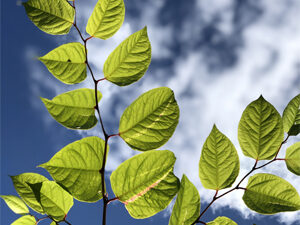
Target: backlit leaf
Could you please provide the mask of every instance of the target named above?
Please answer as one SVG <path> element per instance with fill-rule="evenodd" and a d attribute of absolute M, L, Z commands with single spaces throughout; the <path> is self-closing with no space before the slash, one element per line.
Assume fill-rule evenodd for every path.
<path fill-rule="evenodd" d="M 206 188 L 215 190 L 219 190 L 230 187 L 236 179 L 239 173 L 239 160 L 237 152 L 234 146 L 228 138 L 218 130 L 216 126 L 214 125 L 212 130 L 205 142 L 202 149 L 201 156 L 199 164 L 199 176 L 201 180 L 202 185 Z"/>
<path fill-rule="evenodd" d="M 165 144 L 172 135 L 178 123 L 179 115 L 179 109 L 172 90 L 166 87 L 162 87 L 153 89 L 143 94 L 132 103 L 124 112 L 120 120 L 119 131 L 120 135 L 129 146 L 135 149 L 143 151 L 155 149 Z"/>
<path fill-rule="evenodd" d="M 300 94 L 296 96 L 288 103 L 288 104 L 283 113 L 282 119 L 283 121 L 284 131 L 289 134 L 295 136 L 298 134 L 299 134 L 300 130 L 299 125 L 300 127 Z M 296 128 L 291 128 L 295 126 L 297 126 L 297 130 Z M 296 132 L 294 131 L 298 130 L 298 132 Z"/>
<path fill-rule="evenodd" d="M 260 173 L 250 177 L 246 190 L 243 196 L 243 199 L 246 205 L 251 209 L 259 213 L 264 214 L 273 214 L 281 212 L 290 211 L 295 211 L 300 209 L 300 197 L 296 190 L 290 183 L 279 177 L 271 174 Z"/>
<path fill-rule="evenodd" d="M 36 221 L 34 217 L 35 216 L 28 215 L 24 215 L 26 216 L 23 216 L 18 219 L 11 224 L 12 225 L 36 225 Z"/>
<path fill-rule="evenodd" d="M 105 39 L 109 38 L 115 34 L 119 29 L 123 23 L 125 14 L 125 8 L 123 0 L 98 0 L 98 1 L 88 21 L 86 29 L 86 32 L 92 36 L 98 38 Z"/>
<path fill-rule="evenodd" d="M 35 173 L 25 173 L 15 176 L 11 176 L 14 186 L 17 192 L 24 201 L 29 206 L 34 210 L 40 213 L 44 213 L 44 212 L 40 204 L 36 199 L 36 198 L 31 188 L 28 184 L 28 183 L 33 184 L 42 182 L 47 180 L 48 179 L 43 176 Z"/>
<path fill-rule="evenodd" d="M 122 86 L 128 85 L 138 80 L 144 75 L 148 68 L 151 60 L 151 45 L 147 33 L 147 29 L 145 26 L 142 30 L 138 31 L 130 36 L 119 45 L 109 56 L 105 62 L 103 69 L 104 75 L 107 80 L 117 85 Z"/>
<path fill-rule="evenodd" d="M 99 171 L 102 167 L 104 150 L 105 142 L 101 139 L 97 137 L 87 137 L 66 146 L 53 156 L 50 161 L 39 166 L 46 169 L 57 183 L 58 183 L 68 190 L 77 200 L 91 202 L 95 202 L 102 198 L 101 185 L 101 175 Z"/>
<path fill-rule="evenodd" d="M 200 214 L 200 197 L 199 193 L 197 189 L 189 180 L 185 175 L 182 176 L 180 187 L 175 204 L 173 208 L 171 217 L 170 218 L 169 225 L 190 225 L 197 219 Z"/>
<path fill-rule="evenodd" d="M 91 89 L 83 88 L 64 93 L 55 97 L 51 100 L 45 98 L 41 98 L 46 107 L 48 111 L 57 122 L 68 128 L 75 129 L 89 129 L 95 126 L 97 122 L 97 118 L 95 116 L 95 92 Z M 98 90 L 98 100 L 99 102 L 102 96 Z"/>
<path fill-rule="evenodd" d="M 46 214 L 51 216 L 54 219 L 58 221 L 63 220 L 72 206 L 73 206 L 73 199 L 71 195 L 55 182 L 53 181 L 43 181 L 45 182 L 30 185 L 35 194 L 35 195 L 37 199 L 40 203 L 43 209 Z"/>
<path fill-rule="evenodd" d="M 173 173 L 173 167 L 176 159 L 173 153 L 167 150 L 161 151 L 152 150 L 135 156 L 122 163 L 111 175 L 111 183 L 112 189 L 116 197 L 123 203 L 130 214 L 134 218 L 146 218 L 154 215 L 167 207 L 179 189 L 179 180 Z"/>
<path fill-rule="evenodd" d="M 259 98 L 248 105 L 244 111 L 240 120 L 238 130 L 238 139 L 243 152 L 247 156 L 253 158 L 257 160 L 268 160 L 274 158 L 282 141 L 284 137 L 282 121 L 281 117 L 275 108 L 261 96 Z"/>
<path fill-rule="evenodd" d="M 8 206 L 14 213 L 19 214 L 28 214 L 29 212 L 29 210 L 25 203 L 24 204 L 23 200 L 16 196 L 10 195 L 0 195 L 1 198 L 5 201 Z"/>
<path fill-rule="evenodd" d="M 40 29 L 45 32 L 49 34 L 58 35 L 67 34 L 72 26 L 74 21 L 75 11 L 73 7 L 65 0 L 29 0 L 23 4 L 25 8 L 27 14 L 31 21 Z"/>
<path fill-rule="evenodd" d="M 286 151 L 285 161 L 287 166 L 288 170 L 295 174 L 300 176 L 300 142 L 298 142 L 288 148 Z"/>
<path fill-rule="evenodd" d="M 64 83 L 69 84 L 74 84 L 79 83 L 85 79 L 87 75 L 86 72 L 86 65 L 85 60 L 86 62 L 85 49 L 82 44 L 75 42 L 77 43 L 70 43 L 62 45 L 55 49 L 50 52 L 44 56 L 38 59 L 43 62 L 50 72 L 59 80 Z"/>
<path fill-rule="evenodd" d="M 208 225 L 237 225 L 237 223 L 236 223 L 230 219 L 226 217 L 222 216 L 224 217 L 218 217 L 213 221 L 206 224 Z"/>

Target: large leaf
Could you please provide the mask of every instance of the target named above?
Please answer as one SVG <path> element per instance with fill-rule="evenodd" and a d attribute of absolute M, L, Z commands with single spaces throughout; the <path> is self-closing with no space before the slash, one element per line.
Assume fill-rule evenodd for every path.
<path fill-rule="evenodd" d="M 67 84 L 74 84 L 79 83 L 85 79 L 87 75 L 86 72 L 86 62 L 85 49 L 83 45 L 79 43 L 75 42 L 76 43 L 70 43 L 62 45 L 46 54 L 45 56 L 39 58 L 39 60 L 43 62 L 50 72 L 59 80 Z"/>
<path fill-rule="evenodd" d="M 26 215 L 24 216 L 23 216 L 18 219 L 11 224 L 12 225 L 35 225 L 37 224 L 34 216 L 30 215 Z"/>
<path fill-rule="evenodd" d="M 28 206 L 29 206 L 34 210 L 40 213 L 44 213 L 44 212 L 40 204 L 36 199 L 34 194 L 32 190 L 28 184 L 34 184 L 42 182 L 47 180 L 48 179 L 43 176 L 38 174 L 32 173 L 25 173 L 15 176 L 11 176 L 14 186 L 17 192 L 25 202 Z"/>
<path fill-rule="evenodd" d="M 89 129 L 95 126 L 97 122 L 97 119 L 95 115 L 95 108 L 96 103 L 95 98 L 95 92 L 91 89 L 83 88 L 64 93 L 55 97 L 51 100 L 43 98 L 41 98 L 46 107 L 48 111 L 57 122 L 68 128 L 75 129 Z M 98 90 L 98 100 L 99 102 L 102 96 Z"/>
<path fill-rule="evenodd" d="M 102 198 L 101 186 L 102 184 L 100 170 L 102 167 L 104 150 L 105 142 L 101 139 L 97 137 L 87 137 L 66 146 L 53 156 L 50 161 L 39 166 L 44 168 L 48 171 L 55 181 L 67 189 L 77 200 L 91 202 L 95 202 Z"/>
<path fill-rule="evenodd" d="M 257 160 L 267 160 L 271 159 L 275 156 L 282 141 L 284 137 L 282 121 L 281 117 L 275 108 L 261 96 L 259 98 L 248 105 L 244 111 L 240 120 L 238 130 L 238 139 L 243 152 L 247 156 L 253 158 Z"/>
<path fill-rule="evenodd" d="M 35 194 L 36 197 L 38 201 L 39 201 L 43 208 L 45 213 L 50 216 L 57 221 L 63 220 L 66 216 L 68 212 L 73 205 L 73 199 L 71 195 L 55 182 L 53 181 L 43 181 L 45 182 L 30 185 Z"/>
<path fill-rule="evenodd" d="M 143 29 L 135 33 L 130 36 L 119 45 L 109 56 L 105 62 L 103 69 L 104 75 L 107 80 L 111 82 L 120 86 L 125 86 L 137 81 L 144 75 L 148 68 L 151 60 L 151 45 L 148 38 L 147 32 L 147 28 L 145 26 Z"/>
<path fill-rule="evenodd" d="M 300 142 L 298 142 L 288 148 L 286 151 L 285 161 L 287 166 L 288 170 L 295 174 L 300 176 Z"/>
<path fill-rule="evenodd" d="M 210 134 L 206 140 L 204 144 L 202 149 L 201 156 L 199 164 L 199 174 L 201 181 L 202 185 L 206 188 L 215 190 L 219 190 L 230 187 L 236 179 L 239 173 L 239 160 L 237 152 L 234 146 L 228 138 L 218 130 L 216 126 L 214 125 Z"/>
<path fill-rule="evenodd" d="M 300 197 L 295 188 L 289 183 L 283 179 L 277 176 L 270 174 L 261 173 L 250 177 L 246 190 L 243 196 L 243 199 L 246 205 L 251 209 L 259 213 L 264 214 L 273 214 L 281 212 L 290 211 L 295 211 L 300 209 Z"/>
<path fill-rule="evenodd" d="M 123 23 L 125 14 L 125 8 L 123 0 L 98 0 L 98 1 L 88 21 L 86 29 L 86 32 L 92 36 L 98 38 L 105 39 L 109 38 L 115 34 L 119 29 Z"/>
<path fill-rule="evenodd" d="M 300 120 L 300 94 L 296 96 L 288 103 L 288 104 L 283 113 L 283 115 L 282 117 L 283 121 L 284 131 L 292 135 L 297 135 L 300 131 L 299 132 Z M 298 133 L 292 132 L 290 132 L 292 129 L 292 127 L 297 126 L 298 124 Z M 294 131 L 296 129 L 294 128 L 293 128 Z"/>
<path fill-rule="evenodd" d="M 199 193 L 197 189 L 189 180 L 184 174 L 181 180 L 180 190 L 179 190 L 175 204 L 173 208 L 169 223 L 169 225 L 189 225 L 193 223 L 198 217 L 200 213 L 200 197 Z"/>
<path fill-rule="evenodd" d="M 132 217 L 137 218 L 146 218 L 151 216 L 166 208 L 179 189 L 179 182 L 177 177 L 173 173 L 173 167 L 176 159 L 173 153 L 167 150 L 161 151 L 152 150 L 135 156 L 121 164 L 111 175 L 111 183 L 112 189 L 116 197 L 123 203 L 124 203 L 126 208 Z"/>
<path fill-rule="evenodd" d="M 75 11 L 73 7 L 65 0 L 30 0 L 23 4 L 27 14 L 31 21 L 40 29 L 45 32 L 49 34 L 58 35 L 67 34 L 72 26 L 74 21 Z"/>
<path fill-rule="evenodd" d="M 143 94 L 132 103 L 124 112 L 120 120 L 119 131 L 120 135 L 129 146 L 138 150 L 144 151 L 157 148 L 165 144 L 172 135 L 178 123 L 179 115 L 179 109 L 172 90 L 166 87 L 153 89 Z"/>
<path fill-rule="evenodd" d="M 14 213 L 19 214 L 28 214 L 29 212 L 29 210 L 25 203 L 24 204 L 23 200 L 16 196 L 10 195 L 0 195 L 1 198 L 5 201 L 8 206 Z"/>
<path fill-rule="evenodd" d="M 218 217 L 213 221 L 206 224 L 208 225 L 237 225 L 237 223 L 236 223 L 230 219 L 226 217 L 222 216 L 224 217 Z"/>

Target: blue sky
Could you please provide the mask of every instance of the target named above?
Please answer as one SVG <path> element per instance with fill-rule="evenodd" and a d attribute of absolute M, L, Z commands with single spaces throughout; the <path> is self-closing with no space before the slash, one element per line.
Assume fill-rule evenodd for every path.
<path fill-rule="evenodd" d="M 283 1 L 279 0 L 270 1 L 232 0 L 125 0 L 126 12 L 124 24 L 114 37 L 106 41 L 93 39 L 88 43 L 90 60 L 98 78 L 102 77 L 102 66 L 109 53 L 123 40 L 132 33 L 147 25 L 152 48 L 152 61 L 148 72 L 139 82 L 127 87 L 118 87 L 107 82 L 100 83 L 100 91 L 104 94 L 100 105 L 105 125 L 111 133 L 117 133 L 119 120 L 124 109 L 140 94 L 155 87 L 167 86 L 173 89 L 181 111 L 180 122 L 174 135 L 166 145 L 160 148 L 173 150 L 177 158 L 175 173 L 179 177 L 184 173 L 197 185 L 204 208 L 214 193 L 203 188 L 198 177 L 198 163 L 202 146 L 214 123 L 232 140 L 238 150 L 242 167 L 240 175 L 245 174 L 253 164 L 253 160 L 242 156 L 237 139 L 237 126 L 243 109 L 261 94 L 277 108 L 280 114 L 289 100 L 299 93 L 300 87 L 300 13 L 300 2 L 296 0 Z M 60 149 L 66 145 L 85 136 L 99 134 L 99 126 L 87 132 L 82 132 L 67 130 L 51 118 L 40 101 L 39 96 L 51 98 L 60 93 L 80 87 L 92 87 L 92 81 L 88 78 L 81 85 L 67 86 L 58 82 L 35 58 L 45 54 L 59 45 L 72 41 L 80 41 L 76 32 L 73 28 L 69 35 L 55 37 L 44 33 L 36 28 L 27 17 L 22 6 L 18 6 L 20 1 L 2 1 L 1 14 L 1 194 L 16 194 L 9 176 L 27 172 L 37 172 L 49 177 L 45 171 L 35 166 L 47 161 Z M 241 199 L 242 192 L 237 192 L 221 200 L 207 214 L 204 220 L 209 221 L 218 216 L 228 216 L 240 224 L 296 224 L 300 219 L 300 213 L 287 213 L 275 216 L 259 216 L 247 209 Z M 150 219 L 142 220 L 132 220 L 121 203 L 112 203 L 108 210 L 108 224 L 168 224 L 170 208 Z M 102 203 L 88 204 L 76 202 L 68 217 L 72 224 L 100 224 Z M 124 144 L 121 139 L 113 138 L 110 144 L 111 149 L 107 166 L 109 171 L 113 170 L 124 160 L 137 153 Z M 288 172 L 285 165 L 277 162 L 262 172 L 272 172 L 288 180 L 300 191 L 300 179 Z M 79 25 L 83 30 L 97 0 L 78 0 Z M 1 200 L 1 225 L 9 224 L 18 217 L 11 212 Z M 297 142 L 300 138 L 292 138 L 288 145 Z M 50 224 L 46 221 L 39 224 Z"/>

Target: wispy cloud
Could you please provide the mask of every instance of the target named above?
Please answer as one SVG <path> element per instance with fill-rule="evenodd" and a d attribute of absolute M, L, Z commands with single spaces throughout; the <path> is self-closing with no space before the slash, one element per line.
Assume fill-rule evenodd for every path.
<path fill-rule="evenodd" d="M 104 41 L 93 39 L 88 43 L 90 61 L 98 77 L 101 78 L 103 64 L 111 51 L 130 34 L 147 25 L 152 46 L 153 58 L 149 71 L 141 81 L 130 86 L 121 88 L 107 82 L 99 85 L 103 96 L 100 107 L 106 124 L 111 132 L 117 132 L 119 119 L 123 111 L 139 94 L 158 86 L 168 86 L 174 90 L 181 112 L 180 122 L 174 135 L 163 149 L 170 149 L 175 152 L 177 159 L 175 170 L 179 178 L 184 172 L 198 188 L 203 201 L 209 201 L 213 195 L 201 186 L 198 175 L 198 164 L 202 146 L 214 123 L 232 140 L 239 152 L 241 164 L 240 176 L 244 175 L 252 166 L 254 161 L 243 156 L 237 140 L 237 127 L 242 112 L 247 105 L 261 94 L 277 108 L 280 113 L 291 98 L 299 93 L 300 81 L 300 29 L 298 21 L 300 21 L 300 2 L 296 0 L 282 1 L 262 1 L 253 3 L 253 1 L 213 0 L 181 1 L 142 1 L 134 0 L 125 2 L 127 8 L 126 19 L 121 29 L 111 39 Z M 113 171 L 121 162 L 137 152 L 133 151 L 119 139 L 112 139 L 111 149 L 108 162 L 108 168 Z M 238 210 L 245 216 L 252 216 L 257 215 L 245 207 L 241 199 L 242 192 L 238 192 L 217 203 L 215 207 L 228 206 Z M 278 166 L 281 162 L 276 162 L 264 171 L 273 172 L 289 181 L 300 191 L 300 182 L 286 170 L 285 165 Z M 84 21 L 79 24 L 83 30 L 96 1 L 78 2 L 79 19 Z M 286 213 L 278 215 L 278 220 L 283 223 L 290 224 L 300 220 L 300 213 Z M 46 87 L 57 94 L 64 92 L 66 86 L 55 83 Z M 32 78 L 34 82 L 33 90 L 37 91 L 44 83 L 39 81 L 34 72 Z M 99 127 L 87 132 L 80 132 L 83 136 L 97 134 Z M 88 79 L 77 87 L 87 86 L 92 87 L 92 81 Z M 76 34 L 73 30 L 71 36 L 77 42 Z M 294 138 L 289 144 L 300 140 Z M 40 67 L 32 70 L 40 72 Z"/>

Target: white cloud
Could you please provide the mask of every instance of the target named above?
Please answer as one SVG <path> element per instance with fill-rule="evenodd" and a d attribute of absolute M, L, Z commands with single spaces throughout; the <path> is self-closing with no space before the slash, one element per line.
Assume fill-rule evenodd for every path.
<path fill-rule="evenodd" d="M 159 77 L 167 73 L 173 72 L 166 84 L 174 90 L 181 112 L 180 122 L 174 136 L 162 149 L 170 149 L 175 152 L 177 159 L 175 170 L 179 178 L 184 172 L 198 188 L 203 201 L 209 201 L 212 197 L 213 193 L 204 189 L 201 185 L 198 176 L 198 164 L 202 146 L 215 122 L 219 129 L 232 140 L 239 152 L 241 164 L 240 177 L 252 168 L 254 161 L 243 156 L 237 140 L 237 127 L 242 112 L 247 105 L 261 94 L 281 112 L 289 100 L 299 92 L 300 83 L 299 79 L 300 49 L 300 29 L 298 21 L 300 21 L 300 2 L 296 0 L 284 1 L 262 1 L 257 5 L 263 10 L 262 14 L 239 30 L 242 45 L 231 51 L 236 51 L 237 59 L 236 63 L 222 70 L 212 71 L 207 64 L 208 53 L 199 49 L 187 48 L 184 55 L 173 55 L 171 48 L 173 44 L 185 44 L 189 46 L 199 38 L 199 34 L 205 25 L 212 22 L 217 15 L 221 19 L 215 26 L 225 38 L 234 33 L 234 0 L 201 0 L 196 2 L 195 12 L 187 13 L 188 19 L 184 20 L 181 32 L 176 32 L 172 24 L 160 25 L 159 17 L 164 1 L 144 1 L 139 8 L 141 14 L 138 20 L 127 14 L 125 23 L 112 39 L 104 41 L 93 39 L 88 43 L 89 53 L 89 59 L 99 79 L 102 75 L 102 67 L 108 54 L 126 37 L 147 24 L 152 46 L 153 60 L 171 59 L 175 61 L 171 68 L 153 68 L 141 82 L 128 87 L 117 87 L 107 82 L 99 85 L 104 97 L 101 103 L 104 120 L 111 122 L 112 126 L 117 127 L 119 118 L 127 105 L 143 92 L 159 85 L 161 81 L 150 77 Z M 111 149 L 107 166 L 109 170 L 113 170 L 123 161 L 137 152 L 130 149 L 119 139 L 113 139 L 112 145 L 117 148 Z M 247 209 L 241 199 L 242 191 L 237 191 L 221 200 L 216 202 L 215 209 L 225 205 L 238 210 L 246 217 L 258 215 Z M 291 175 L 279 161 L 262 171 L 273 172 L 291 182 L 300 191 L 300 180 Z M 300 220 L 300 212 L 296 213 L 284 213 L 278 215 L 278 220 L 287 224 Z M 86 21 L 92 10 L 91 6 L 93 1 L 86 3 L 80 2 L 79 9 L 83 9 L 79 19 Z M 47 86 L 57 94 L 65 91 L 65 86 L 52 84 Z M 32 79 L 36 81 L 38 85 L 33 87 L 37 92 L 42 83 L 34 71 Z M 100 129 L 93 129 L 92 132 L 80 132 L 83 136 L 96 134 Z M 90 79 L 78 86 L 87 86 L 92 87 L 92 83 Z M 178 36 L 180 43 L 174 43 L 174 35 Z M 198 9 L 202 13 L 195 13 Z M 85 23 L 80 25 L 84 29 Z M 33 68 L 33 70 L 40 71 L 40 69 Z"/>

